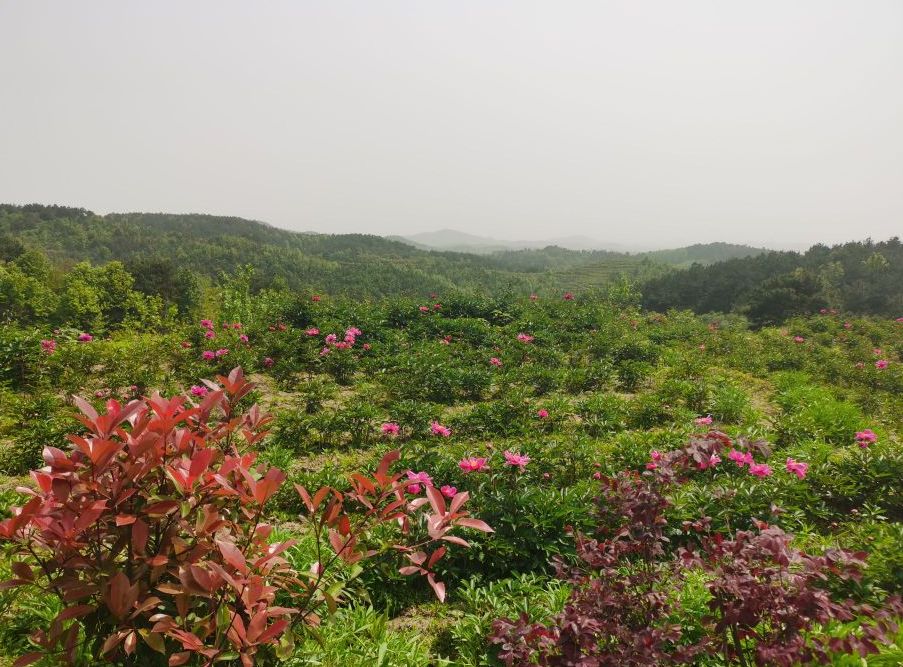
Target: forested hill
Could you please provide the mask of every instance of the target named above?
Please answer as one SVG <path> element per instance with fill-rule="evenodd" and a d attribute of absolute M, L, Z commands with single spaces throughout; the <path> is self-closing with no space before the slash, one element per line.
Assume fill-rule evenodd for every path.
<path fill-rule="evenodd" d="M 97 215 L 82 209 L 34 205 L 21 207 L 0 205 L 0 245 L 19 245 L 44 252 L 55 266 L 65 268 L 86 260 L 99 265 L 118 259 L 126 266 L 164 260 L 212 279 L 246 264 L 254 266 L 254 282 L 259 286 L 276 284 L 292 288 L 365 296 L 412 293 L 453 288 L 501 289 L 510 286 L 525 290 L 532 288 L 530 277 L 495 269 L 479 257 L 464 254 L 428 252 L 377 236 L 354 234 L 334 235 L 295 233 L 241 218 L 200 215 L 150 214 L 146 213 Z M 6 260 L 16 250 L 8 250 Z"/>
<path fill-rule="evenodd" d="M 375 235 L 297 233 L 242 218 L 192 214 L 137 213 L 97 215 L 82 208 L 36 205 L 0 205 L 0 261 L 10 261 L 26 249 L 43 251 L 55 268 L 65 271 L 83 260 L 99 266 L 117 260 L 131 270 L 139 284 L 144 280 L 163 280 L 167 277 L 147 277 L 151 273 L 189 271 L 212 280 L 245 264 L 254 266 L 254 287 L 277 286 L 359 296 L 414 294 L 452 289 L 527 292 L 601 287 L 622 276 L 638 281 L 664 271 L 664 265 L 648 257 L 605 251 L 578 251 L 555 247 L 478 255 L 448 251 L 433 251 Z M 726 252 L 745 253 L 745 247 L 712 244 L 714 258 Z M 705 245 L 691 250 L 695 259 L 706 260 Z"/>
<path fill-rule="evenodd" d="M 813 313 L 823 308 L 898 317 L 903 315 L 903 245 L 897 237 L 884 242 L 853 242 L 835 246 L 816 245 L 804 253 L 788 252 L 773 252 L 753 257 L 733 259 L 704 266 L 698 264 L 650 279 L 643 285 L 643 303 L 647 309 L 664 311 L 670 308 L 691 309 L 698 313 L 719 312 L 737 312 L 747 315 L 756 325 L 777 323 L 793 315 Z"/>

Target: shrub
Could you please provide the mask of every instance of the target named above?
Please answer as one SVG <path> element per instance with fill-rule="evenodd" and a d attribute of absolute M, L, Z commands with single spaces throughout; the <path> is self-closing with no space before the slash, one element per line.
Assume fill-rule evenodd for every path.
<path fill-rule="evenodd" d="M 183 664 L 196 657 L 207 662 L 239 659 L 248 667 L 259 653 L 277 645 L 281 656 L 289 654 L 299 624 L 318 624 L 322 607 L 333 611 L 341 593 L 327 575 L 336 562 L 352 565 L 369 558 L 401 552 L 409 562 L 399 573 L 424 575 L 441 600 L 446 591 L 432 569 L 445 552 L 445 546 L 434 547 L 437 540 L 468 544 L 448 532 L 457 525 L 490 532 L 491 528 L 461 510 L 469 495 L 459 493 L 448 507 L 438 490 L 428 488 L 426 497 L 407 502 L 400 475 L 388 475 L 397 452 L 384 456 L 374 477 L 353 474 L 347 494 L 325 486 L 312 495 L 298 486 L 317 557 L 310 571 L 296 572 L 282 554 L 295 542 L 268 542 L 273 528 L 264 521 L 264 508 L 286 477 L 279 469 L 255 466 L 256 455 L 243 450 L 261 442 L 270 419 L 255 406 L 242 415 L 235 407 L 253 388 L 237 367 L 194 406 L 185 398 L 152 397 L 123 406 L 111 399 L 101 415 L 87 402 L 77 399 L 88 435 L 70 437 L 76 448 L 69 454 L 50 446 L 43 453 L 47 468 L 31 473 L 38 487 L 29 501 L 0 525 L 0 539 L 9 543 L 14 577 L 6 586 L 36 587 L 56 594 L 64 607 L 47 628 L 35 629 L 31 639 L 39 650 L 26 654 L 16 664 L 23 665 L 47 655 L 71 665 L 84 653 L 122 664 Z M 396 525 L 403 541 L 396 544 L 390 527 Z M 294 607 L 281 606 L 276 597 L 286 598 Z"/>

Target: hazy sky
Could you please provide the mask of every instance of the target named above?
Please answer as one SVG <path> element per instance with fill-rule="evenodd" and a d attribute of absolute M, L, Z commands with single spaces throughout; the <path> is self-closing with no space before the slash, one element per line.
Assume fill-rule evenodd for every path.
<path fill-rule="evenodd" d="M 899 0 L 544 0 L 476 0 L 92 1 L 0 0 L 0 202 L 71 204 L 99 211 L 203 212 L 251 217 L 296 230 L 390 234 L 450 228 L 496 237 L 531 238 L 584 234 L 613 242 L 663 246 L 717 240 L 788 246 L 903 234 L 903 2 Z"/>

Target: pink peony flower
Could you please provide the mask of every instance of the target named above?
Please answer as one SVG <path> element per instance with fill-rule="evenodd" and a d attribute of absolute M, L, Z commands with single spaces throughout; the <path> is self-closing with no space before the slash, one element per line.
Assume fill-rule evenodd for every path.
<path fill-rule="evenodd" d="M 190 342 L 186 341 L 182 341 L 181 343 L 181 347 L 184 349 L 190 348 L 192 346 Z"/>
<path fill-rule="evenodd" d="M 358 336 L 362 333 L 360 329 L 353 327 L 348 329 L 347 329 L 345 333 L 347 337 L 347 335 L 354 336 Z"/>
<path fill-rule="evenodd" d="M 337 338 L 336 334 L 328 334 L 325 338 L 325 342 L 326 344 L 330 344 L 336 342 Z"/>
<path fill-rule="evenodd" d="M 697 425 L 707 425 L 712 424 L 713 420 L 711 416 L 707 416 L 703 417 L 700 417 L 695 420 Z"/>
<path fill-rule="evenodd" d="M 286 330 L 287 326 L 283 323 L 279 323 L 278 325 L 277 323 L 277 329 L 281 331 L 282 331 Z"/>
<path fill-rule="evenodd" d="M 844 329 L 850 329 L 852 328 L 852 324 L 850 323 L 844 323 L 843 326 Z"/>
<path fill-rule="evenodd" d="M 429 312 L 429 308 L 426 306 L 420 306 L 419 309 L 422 312 Z"/>
<path fill-rule="evenodd" d="M 567 301 L 572 300 L 574 299 L 574 295 L 570 292 L 566 292 L 563 296 L 562 298 Z"/>
<path fill-rule="evenodd" d="M 204 396 L 208 393 L 208 389 L 203 386 L 195 385 L 190 388 L 192 396 Z"/>
<path fill-rule="evenodd" d="M 879 370 L 883 370 L 888 368 L 889 362 L 886 360 L 882 359 L 875 362 L 875 368 Z"/>
<path fill-rule="evenodd" d="M 541 409 L 537 411 L 537 416 L 542 419 L 544 419 L 548 417 L 549 416 L 549 412 L 545 409 Z"/>
<path fill-rule="evenodd" d="M 445 345 L 449 345 L 450 343 L 450 341 L 448 339 L 444 338 L 439 340 L 439 343 Z"/>
<path fill-rule="evenodd" d="M 517 466 L 522 473 L 526 466 L 531 460 L 530 456 L 523 455 L 517 452 L 511 452 L 508 450 L 504 450 L 504 456 L 506 460 L 505 465 L 508 466 Z"/>
<path fill-rule="evenodd" d="M 419 494 L 421 491 L 421 486 L 418 484 L 411 484 L 406 487 L 406 491 L 410 494 Z"/>
<path fill-rule="evenodd" d="M 805 338 L 801 336 L 795 336 L 794 339 L 795 342 L 800 343 L 804 342 L 805 340 Z"/>
<path fill-rule="evenodd" d="M 646 464 L 646 469 L 649 470 L 654 470 L 658 468 L 658 464 L 656 462 L 652 461 Z"/>
<path fill-rule="evenodd" d="M 396 435 L 399 433 L 400 429 L 399 425 L 395 423 L 384 423 L 381 428 L 383 434 L 387 434 Z"/>
<path fill-rule="evenodd" d="M 440 493 L 447 498 L 452 498 L 456 495 L 457 491 L 456 487 L 449 486 L 445 485 L 440 488 Z"/>
<path fill-rule="evenodd" d="M 705 345 L 704 343 L 699 345 L 699 349 L 704 351 L 706 348 L 706 343 Z"/>
<path fill-rule="evenodd" d="M 208 360 L 213 359 L 217 356 L 216 355 L 213 351 L 207 350 L 202 353 L 202 358 Z"/>
<path fill-rule="evenodd" d="M 242 329 L 242 324 L 237 322 L 235 323 L 233 323 L 232 327 L 237 330 Z"/>
<path fill-rule="evenodd" d="M 363 347 L 363 350 L 368 351 L 371 349 L 371 345 L 369 343 L 365 343 L 362 347 Z"/>
<path fill-rule="evenodd" d="M 749 467 L 749 472 L 753 475 L 762 478 L 772 475 L 773 473 L 772 469 L 766 464 L 751 463 Z"/>
<path fill-rule="evenodd" d="M 528 343 L 532 342 L 534 339 L 534 337 L 524 333 L 521 333 L 517 335 L 517 340 L 521 342 Z"/>
<path fill-rule="evenodd" d="M 93 341 L 93 336 L 87 333 L 83 333 L 78 336 L 78 341 L 83 342 L 89 342 Z"/>
<path fill-rule="evenodd" d="M 497 367 L 501 367 L 502 365 L 502 361 L 495 357 L 490 358 L 490 363 Z"/>
<path fill-rule="evenodd" d="M 752 465 L 754 462 L 753 455 L 749 452 L 742 452 L 736 449 L 732 449 L 728 455 L 728 458 L 735 462 L 738 467 L 742 467 L 745 465 Z"/>
<path fill-rule="evenodd" d="M 249 340 L 248 336 L 245 334 L 240 334 L 239 336 L 239 340 L 242 342 L 247 343 Z"/>
<path fill-rule="evenodd" d="M 55 353 L 56 347 L 56 342 L 52 340 L 41 339 L 41 344 L 42 352 L 46 355 L 51 355 Z"/>
<path fill-rule="evenodd" d="M 320 357 L 324 357 L 331 353 L 331 349 L 328 347 L 323 347 L 319 354 Z"/>
<path fill-rule="evenodd" d="M 273 359 L 269 357 L 265 357 L 264 360 L 264 365 L 267 369 L 271 367 L 275 364 L 274 359 Z"/>
<path fill-rule="evenodd" d="M 208 339 L 214 339 L 216 335 L 214 330 L 209 330 L 205 332 L 204 337 Z"/>
<path fill-rule="evenodd" d="M 207 319 L 202 319 L 200 323 L 201 327 L 208 329 L 213 329 L 214 327 L 213 323 L 211 320 Z"/>
<path fill-rule="evenodd" d="M 437 310 L 441 309 L 442 305 L 437 303 L 433 305 L 433 309 L 436 310 Z"/>
<path fill-rule="evenodd" d="M 873 352 L 876 356 L 880 356 L 883 354 L 883 350 L 878 348 L 874 348 Z"/>
<path fill-rule="evenodd" d="M 481 471 L 488 468 L 486 458 L 469 457 L 461 460 L 458 465 L 459 469 L 466 473 L 469 472 L 474 472 Z"/>
<path fill-rule="evenodd" d="M 861 370 L 862 369 L 864 368 L 865 364 L 862 362 L 857 362 L 855 365 L 856 368 Z"/>
<path fill-rule="evenodd" d="M 310 328 L 304 333 L 309 336 L 315 336 L 319 334 L 319 329 L 315 328 Z"/>
<path fill-rule="evenodd" d="M 597 471 L 593 473 L 593 479 L 596 480 L 600 480 L 602 476 L 601 473 L 602 472 Z"/>
<path fill-rule="evenodd" d="M 222 348 L 217 350 L 215 354 L 217 358 L 218 357 L 222 357 L 228 354 L 229 350 L 226 348 Z"/>
<path fill-rule="evenodd" d="M 868 447 L 871 443 L 875 443 L 877 440 L 877 435 L 869 429 L 864 429 L 863 431 L 857 432 L 855 437 L 858 445 L 862 448 Z"/>
<path fill-rule="evenodd" d="M 313 296 L 312 299 L 312 301 L 317 302 L 321 301 L 321 297 L 319 296 Z"/>
<path fill-rule="evenodd" d="M 409 480 L 413 483 L 419 483 L 424 485 L 428 487 L 433 487 L 433 482 L 431 476 L 425 472 L 420 472 L 416 473 L 410 470 L 406 473 Z"/>
<path fill-rule="evenodd" d="M 438 435 L 444 437 L 448 437 L 451 435 L 451 431 L 437 422 L 432 422 L 430 426 L 433 434 Z"/>
<path fill-rule="evenodd" d="M 536 295 L 530 295 L 529 299 L 534 301 L 538 299 L 538 296 Z"/>
<path fill-rule="evenodd" d="M 786 460 L 786 468 L 787 472 L 794 474 L 800 479 L 804 479 L 807 473 L 809 466 L 807 463 L 802 462 L 798 462 L 789 457 Z"/>

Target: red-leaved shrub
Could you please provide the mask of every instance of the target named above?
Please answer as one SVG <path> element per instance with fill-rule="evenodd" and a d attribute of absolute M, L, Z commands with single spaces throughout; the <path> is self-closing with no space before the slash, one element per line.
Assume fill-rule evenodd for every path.
<path fill-rule="evenodd" d="M 295 572 L 284 555 L 295 541 L 269 542 L 273 527 L 265 521 L 265 505 L 286 478 L 283 472 L 257 464 L 254 448 L 264 436 L 270 418 L 254 406 L 242 413 L 236 405 L 252 388 L 238 367 L 216 384 L 208 381 L 209 392 L 198 405 L 186 397 L 163 398 L 157 394 L 122 405 L 111 399 L 102 415 L 82 399 L 76 399 L 87 433 L 69 436 L 75 447 L 68 453 L 49 446 L 43 452 L 46 467 L 32 473 L 37 490 L 24 489 L 33 497 L 0 525 L 0 539 L 7 544 L 15 577 L 2 587 L 33 586 L 58 597 L 64 608 L 48 627 L 36 629 L 31 637 L 38 650 L 20 657 L 17 667 L 47 656 L 70 665 L 83 653 L 119 664 L 161 665 L 202 664 L 239 659 L 248 667 L 264 646 L 288 656 L 296 629 L 319 622 L 320 606 L 334 607 L 336 594 L 325 589 L 325 572 L 340 560 L 350 564 L 383 552 L 402 552 L 411 563 L 400 572 L 425 575 L 441 599 L 445 589 L 432 570 L 446 547 L 430 548 L 438 541 L 468 544 L 448 531 L 458 525 L 489 532 L 490 528 L 461 510 L 468 496 L 459 493 L 448 508 L 438 491 L 428 490 L 428 498 L 408 502 L 403 494 L 404 480 L 388 471 L 398 452 L 386 454 L 373 477 L 352 474 L 348 493 L 325 487 L 312 495 L 298 486 L 319 557 L 309 571 Z M 388 546 L 372 547 L 371 532 L 378 526 L 391 527 Z M 422 523 L 426 534 L 414 539 L 411 526 Z M 276 598 L 290 600 L 291 606 L 280 606 Z"/>

